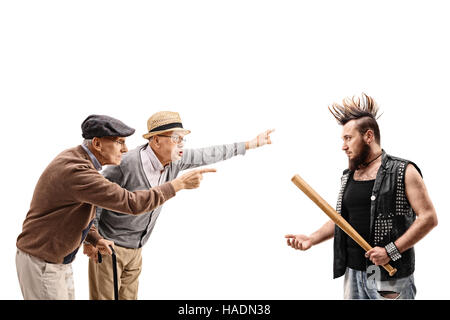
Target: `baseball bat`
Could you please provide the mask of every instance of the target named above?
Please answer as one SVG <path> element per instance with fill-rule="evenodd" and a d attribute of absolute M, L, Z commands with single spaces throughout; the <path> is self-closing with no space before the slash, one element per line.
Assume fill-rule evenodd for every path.
<path fill-rule="evenodd" d="M 299 175 L 296 175 L 290 180 L 301 190 L 323 211 L 327 214 L 334 223 L 363 248 L 366 252 L 372 249 L 372 248 L 358 233 L 341 215 L 337 213 L 335 209 L 328 204 L 321 196 L 302 179 Z M 387 264 L 382 266 L 392 277 L 398 270 Z"/>

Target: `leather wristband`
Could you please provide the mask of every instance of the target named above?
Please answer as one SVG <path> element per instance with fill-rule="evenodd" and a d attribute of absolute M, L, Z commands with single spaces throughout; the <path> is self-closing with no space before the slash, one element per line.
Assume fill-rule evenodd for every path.
<path fill-rule="evenodd" d="M 392 261 L 396 261 L 400 259 L 402 257 L 398 249 L 393 242 L 391 242 L 385 246 L 387 253 L 391 259 Z"/>

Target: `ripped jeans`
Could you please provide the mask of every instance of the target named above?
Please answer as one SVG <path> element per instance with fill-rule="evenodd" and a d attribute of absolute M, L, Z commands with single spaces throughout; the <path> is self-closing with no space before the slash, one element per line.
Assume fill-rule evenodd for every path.
<path fill-rule="evenodd" d="M 368 279 L 366 271 L 361 271 L 348 268 L 346 270 L 344 281 L 344 299 L 414 299 L 416 294 L 416 287 L 415 287 L 413 274 L 407 277 L 388 281 L 377 281 L 374 279 Z M 390 296 L 392 298 L 386 298 Z"/>

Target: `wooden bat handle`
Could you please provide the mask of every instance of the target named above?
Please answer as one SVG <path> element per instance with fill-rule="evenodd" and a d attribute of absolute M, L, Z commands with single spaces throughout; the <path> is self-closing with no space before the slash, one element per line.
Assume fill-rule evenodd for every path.
<path fill-rule="evenodd" d="M 323 211 L 329 216 L 332 221 L 356 242 L 367 252 L 373 248 L 359 235 L 359 234 L 341 215 L 337 213 L 335 209 L 328 204 L 323 198 L 302 179 L 299 175 L 296 175 L 290 180 L 301 190 Z M 398 270 L 387 264 L 382 266 L 392 277 Z"/>

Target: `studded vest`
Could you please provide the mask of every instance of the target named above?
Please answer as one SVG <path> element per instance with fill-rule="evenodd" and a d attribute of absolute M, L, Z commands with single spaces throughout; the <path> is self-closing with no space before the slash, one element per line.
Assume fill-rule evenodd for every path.
<path fill-rule="evenodd" d="M 411 207 L 405 193 L 405 171 L 408 164 L 413 164 L 420 173 L 420 169 L 411 161 L 395 157 L 388 155 L 383 149 L 382 156 L 382 162 L 377 174 L 372 192 L 371 200 L 370 219 L 370 239 L 364 239 L 373 247 L 378 246 L 383 247 L 389 243 L 393 242 L 403 235 L 412 224 L 417 216 Z M 334 239 L 334 278 L 338 278 L 345 273 L 346 265 L 346 234 L 336 225 Z M 382 281 L 396 278 L 400 278 L 408 276 L 413 273 L 415 268 L 414 249 L 411 248 L 402 253 L 402 258 L 396 261 L 388 262 L 399 271 L 392 277 L 388 275 L 384 268 L 380 268 Z M 341 180 L 341 189 L 338 198 L 336 209 L 337 212 L 347 219 L 347 212 L 342 212 L 342 199 L 350 173 L 348 169 L 343 172 Z M 367 267 L 372 264 L 367 258 Z"/>

